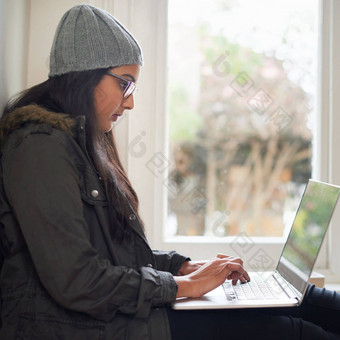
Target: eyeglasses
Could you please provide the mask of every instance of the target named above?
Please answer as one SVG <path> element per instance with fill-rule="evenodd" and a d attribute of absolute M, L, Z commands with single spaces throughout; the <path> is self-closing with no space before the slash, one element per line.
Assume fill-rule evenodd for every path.
<path fill-rule="evenodd" d="M 123 95 L 124 99 L 127 99 L 130 95 L 134 94 L 137 89 L 137 87 L 135 83 L 126 79 L 123 78 L 109 71 L 105 73 L 116 78 L 120 80 L 120 85 L 123 91 Z"/>

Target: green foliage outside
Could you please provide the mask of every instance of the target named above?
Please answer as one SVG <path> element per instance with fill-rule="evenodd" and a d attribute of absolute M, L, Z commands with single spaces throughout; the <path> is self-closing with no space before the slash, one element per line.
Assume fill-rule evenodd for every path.
<path fill-rule="evenodd" d="M 197 28 L 190 28 L 188 33 L 182 26 L 180 34 L 197 39 L 200 77 L 197 84 L 184 72 L 180 82 L 177 74 L 176 81 L 170 85 L 170 127 L 171 149 L 176 150 L 191 143 L 194 151 L 199 145 L 204 151 L 205 171 L 198 174 L 200 186 L 199 190 L 206 195 L 205 213 L 209 220 L 216 210 L 223 212 L 230 212 L 224 235 L 236 235 L 242 230 L 253 236 L 282 236 L 283 230 L 282 219 L 289 191 L 289 183 L 306 183 L 311 176 L 312 133 L 308 125 L 308 117 L 311 105 L 309 96 L 298 83 L 292 81 L 289 74 L 290 68 L 284 60 L 280 60 L 275 57 L 276 51 L 258 52 L 227 39 L 222 32 L 212 33 L 208 24 L 203 22 Z M 265 95 L 270 105 L 263 104 L 259 99 L 259 93 Z M 192 97 L 191 85 L 198 85 L 197 97 Z M 184 50 L 185 46 L 179 46 L 178 51 Z M 282 43 L 288 43 L 283 36 Z"/>
<path fill-rule="evenodd" d="M 188 104 L 188 97 L 186 91 L 186 89 L 180 86 L 174 87 L 174 89 L 170 91 L 170 103 L 169 108 L 170 112 L 169 116 L 170 132 L 170 139 L 173 141 L 183 141 L 192 140 L 197 135 L 197 131 L 201 128 L 202 122 L 201 118 L 197 114 Z"/>

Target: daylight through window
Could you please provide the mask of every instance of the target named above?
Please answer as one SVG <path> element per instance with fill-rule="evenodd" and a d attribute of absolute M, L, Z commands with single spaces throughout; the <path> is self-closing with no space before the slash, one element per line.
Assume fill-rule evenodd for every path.
<path fill-rule="evenodd" d="M 168 180 L 168 220 L 166 236 L 233 236 L 243 233 L 252 237 L 261 236 L 284 237 L 293 218 L 304 187 L 311 175 L 313 132 L 315 118 L 317 29 L 317 1 L 277 1 L 274 6 L 271 0 L 252 1 L 248 0 L 231 1 L 221 0 L 169 0 L 169 7 L 168 85 L 169 93 L 169 161 L 171 165 Z"/>

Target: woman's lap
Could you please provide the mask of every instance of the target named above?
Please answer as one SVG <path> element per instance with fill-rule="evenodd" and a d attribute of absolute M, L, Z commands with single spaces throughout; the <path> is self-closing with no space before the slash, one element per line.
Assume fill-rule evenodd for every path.
<path fill-rule="evenodd" d="M 230 338 L 257 339 L 287 339 L 291 340 L 304 339 L 308 340 L 319 339 L 340 339 L 340 335 L 335 335 L 335 333 L 340 334 L 340 300 L 339 294 L 309 286 L 303 303 L 300 307 L 292 308 L 285 308 L 222 310 L 200 310 L 182 311 L 168 310 L 168 313 L 172 336 L 173 340 L 190 339 L 225 339 Z"/>

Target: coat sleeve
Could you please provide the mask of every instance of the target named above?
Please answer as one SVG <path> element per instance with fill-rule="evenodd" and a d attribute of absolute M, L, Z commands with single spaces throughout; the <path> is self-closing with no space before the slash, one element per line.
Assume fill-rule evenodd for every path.
<path fill-rule="evenodd" d="M 80 193 L 77 172 L 72 159 L 68 153 L 63 142 L 58 136 L 40 133 L 29 135 L 18 145 L 3 156 L 3 172 L 5 192 L 19 224 L 36 270 L 44 287 L 55 300 L 65 308 L 86 313 L 92 316 L 105 321 L 111 320 L 117 312 L 132 314 L 139 316 L 147 316 L 152 306 L 168 303 L 176 299 L 176 285 L 171 273 L 144 267 L 138 270 L 120 266 L 113 266 L 109 260 L 101 258 L 90 243 L 87 232 L 88 227 L 83 215 L 83 204 Z"/>
<path fill-rule="evenodd" d="M 173 275 L 177 275 L 179 270 L 184 262 L 186 261 L 190 261 L 190 258 L 184 256 L 174 251 L 167 251 L 153 250 L 153 253 L 156 261 L 157 267 L 160 270 L 169 272 L 173 274 Z"/>

